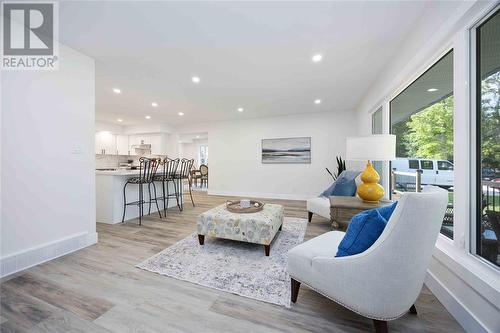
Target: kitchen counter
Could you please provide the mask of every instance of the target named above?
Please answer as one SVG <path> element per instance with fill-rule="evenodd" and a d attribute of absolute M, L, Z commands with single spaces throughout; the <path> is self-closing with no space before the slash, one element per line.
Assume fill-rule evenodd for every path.
<path fill-rule="evenodd" d="M 116 170 L 96 170 L 96 221 L 101 223 L 116 224 L 122 221 L 124 203 L 123 192 L 125 184 L 129 178 L 139 176 L 139 170 L 134 170 L 118 169 Z M 126 192 L 127 202 L 137 201 L 139 194 L 139 185 L 135 184 L 129 184 L 126 188 Z M 125 221 L 139 217 L 139 210 L 137 205 L 129 205 L 126 210 Z M 158 198 L 162 195 L 162 182 L 154 182 Z M 143 185 L 144 200 L 149 201 L 148 185 Z M 169 208 L 177 206 L 176 197 L 170 197 L 168 205 Z M 158 214 L 154 201 L 151 205 L 151 214 Z M 174 193 L 174 187 L 172 182 L 169 182 L 168 193 Z M 163 216 L 163 201 L 158 199 L 158 204 Z M 149 209 L 149 203 L 144 203 L 144 214 L 146 215 Z M 151 185 L 151 193 L 154 198 L 154 189 Z"/>
<path fill-rule="evenodd" d="M 117 176 L 131 176 L 129 177 L 139 176 L 139 169 L 135 170 L 119 169 L 115 169 L 117 170 L 96 170 L 96 175 L 100 175 Z"/>

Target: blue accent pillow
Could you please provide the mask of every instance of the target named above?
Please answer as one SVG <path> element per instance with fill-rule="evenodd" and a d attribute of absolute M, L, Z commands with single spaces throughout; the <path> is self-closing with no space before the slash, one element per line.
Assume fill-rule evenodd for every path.
<path fill-rule="evenodd" d="M 377 208 L 377 209 L 382 217 L 387 221 L 389 221 L 390 218 L 396 207 L 397 203 L 397 201 L 396 201 L 390 205 L 379 208 Z"/>
<path fill-rule="evenodd" d="M 398 202 L 392 204 L 378 209 L 373 209 L 361 212 L 352 218 L 345 235 L 339 245 L 336 257 L 348 256 L 364 252 L 366 250 L 374 244 L 383 231 Z"/>
<path fill-rule="evenodd" d="M 356 186 L 355 179 L 359 174 L 361 172 L 357 171 L 345 170 L 339 176 L 335 182 L 319 196 L 325 197 L 334 196 L 354 196 L 356 192 L 357 188 Z"/>

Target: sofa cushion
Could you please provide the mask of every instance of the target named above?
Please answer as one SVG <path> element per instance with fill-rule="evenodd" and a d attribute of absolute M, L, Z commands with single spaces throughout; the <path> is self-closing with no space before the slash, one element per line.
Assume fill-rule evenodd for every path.
<path fill-rule="evenodd" d="M 354 196 L 356 193 L 356 188 L 357 190 L 355 179 L 359 175 L 359 171 L 346 170 L 341 173 L 333 184 L 324 191 L 319 195 L 323 197 L 336 196 Z"/>
<path fill-rule="evenodd" d="M 302 281 L 309 281 L 314 278 L 315 272 L 311 269 L 314 257 L 334 257 L 338 246 L 345 234 L 344 232 L 338 231 L 331 231 L 311 239 L 289 250 L 287 256 L 287 272 L 293 277 Z"/>
<path fill-rule="evenodd" d="M 307 208 L 308 211 L 321 216 L 325 218 L 330 219 L 330 203 L 329 198 L 323 197 L 315 197 L 317 198 L 312 198 L 307 200 L 306 204 Z"/>
<path fill-rule="evenodd" d="M 373 245 L 384 229 L 387 223 L 387 221 L 380 213 L 377 209 L 373 209 L 364 211 L 354 216 L 351 221 L 344 237 L 338 247 L 336 257 L 340 257 L 354 255 L 363 252 Z"/>

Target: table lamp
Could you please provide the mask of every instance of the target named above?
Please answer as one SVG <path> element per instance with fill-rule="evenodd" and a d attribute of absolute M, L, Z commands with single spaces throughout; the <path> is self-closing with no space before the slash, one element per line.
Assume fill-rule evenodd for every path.
<path fill-rule="evenodd" d="M 396 135 L 383 134 L 381 135 L 375 135 L 355 137 L 348 137 L 346 141 L 346 160 L 359 161 L 368 161 L 366 168 L 361 175 L 362 184 L 358 185 L 357 192 L 358 196 L 366 202 L 377 203 L 384 195 L 384 188 L 379 184 L 380 176 L 373 167 L 371 161 L 387 161 L 395 159 L 396 141 Z"/>

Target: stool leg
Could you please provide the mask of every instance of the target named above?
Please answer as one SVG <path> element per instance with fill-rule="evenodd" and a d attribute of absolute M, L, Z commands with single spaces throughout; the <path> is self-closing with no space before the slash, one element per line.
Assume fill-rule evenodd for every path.
<path fill-rule="evenodd" d="M 127 182 L 124 186 L 123 190 L 124 206 L 122 220 L 122 224 L 124 221 L 126 210 L 127 203 L 126 200 L 126 188 L 128 184 Z"/>
<path fill-rule="evenodd" d="M 192 184 L 190 180 L 188 178 L 188 183 L 190 196 L 192 203 L 193 207 L 195 207 L 195 205 L 192 194 Z"/>
<path fill-rule="evenodd" d="M 143 187 L 141 182 L 139 185 L 139 225 L 143 225 L 142 224 L 143 207 Z"/>
<path fill-rule="evenodd" d="M 148 211 L 148 215 L 152 214 L 151 213 L 151 205 L 152 201 L 151 190 L 151 183 L 148 183 L 148 200 L 149 198 L 148 202 L 149 204 Z"/>
<path fill-rule="evenodd" d="M 157 196 L 156 187 L 154 183 L 155 182 L 152 182 L 154 193 L 154 198 L 158 213 L 159 213 L 159 217 L 161 218 L 162 217 L 160 211 L 159 206 L 157 200 Z"/>
<path fill-rule="evenodd" d="M 166 198 L 165 185 L 165 181 L 163 178 L 162 183 L 162 191 L 163 197 L 164 213 L 165 218 L 167 214 L 168 201 L 168 198 Z M 168 188 L 168 184 L 167 182 L 167 186 Z M 166 203 L 167 201 L 167 205 Z"/>

